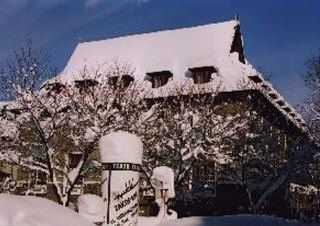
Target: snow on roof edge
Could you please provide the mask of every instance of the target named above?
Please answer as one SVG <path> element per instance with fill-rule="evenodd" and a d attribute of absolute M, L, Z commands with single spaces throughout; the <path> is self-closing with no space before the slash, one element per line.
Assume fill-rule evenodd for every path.
<path fill-rule="evenodd" d="M 257 76 L 262 80 L 261 85 L 257 84 L 258 89 L 268 100 L 288 118 L 296 125 L 300 128 L 305 131 L 305 122 L 302 116 L 293 108 L 279 92 L 275 89 L 271 83 L 264 79 L 261 73 L 259 73 L 254 76 Z M 278 97 L 274 99 L 270 97 L 270 93 L 274 93 Z M 262 87 L 262 85 L 266 85 L 270 90 L 266 90 L 266 89 Z M 278 102 L 283 100 L 284 104 L 282 107 Z M 288 108 L 289 108 L 291 112 L 288 112 L 283 109 Z M 290 115 L 290 113 L 294 113 L 294 116 Z"/>

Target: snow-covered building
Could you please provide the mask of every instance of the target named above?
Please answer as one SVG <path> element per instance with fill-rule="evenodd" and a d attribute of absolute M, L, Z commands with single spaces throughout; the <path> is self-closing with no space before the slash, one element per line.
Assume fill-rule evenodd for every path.
<path fill-rule="evenodd" d="M 202 95 L 215 96 L 214 105 L 224 105 L 230 103 L 229 110 L 234 111 L 233 103 L 246 103 L 240 106 L 251 108 L 251 112 L 259 115 L 262 119 L 270 124 L 270 133 L 276 134 L 275 138 L 284 153 L 284 162 L 287 154 L 289 140 L 293 140 L 300 135 L 306 137 L 305 124 L 302 118 L 267 80 L 249 62 L 245 57 L 243 41 L 240 28 L 240 21 L 236 20 L 180 29 L 133 35 L 98 41 L 84 42 L 78 44 L 64 70 L 56 77 L 47 81 L 44 85 L 43 89 L 59 91 L 67 82 L 85 92 L 85 87 L 92 86 L 107 79 L 117 82 L 117 78 L 113 76 L 106 78 L 96 77 L 97 73 L 102 75 L 112 67 L 119 65 L 125 68 L 121 76 L 122 81 L 126 86 L 134 80 L 143 85 L 148 99 L 156 100 L 170 97 L 165 107 L 170 108 L 170 101 L 178 96 L 186 96 L 198 93 Z M 226 180 L 220 180 L 221 187 L 218 186 L 216 163 L 223 167 L 225 161 L 222 157 L 206 164 L 199 162 L 195 162 L 192 172 L 192 180 L 203 182 L 205 189 L 213 184 L 217 188 L 211 190 L 207 197 L 217 197 L 228 190 L 232 192 L 243 192 L 243 188 L 234 189 Z M 76 166 L 80 158 L 75 154 L 70 156 L 70 164 Z M 86 178 L 79 184 L 79 195 L 84 191 L 80 186 L 85 184 Z M 219 197 L 229 197 L 231 202 L 236 202 L 230 193 Z M 219 204 L 228 201 L 219 199 L 215 199 Z M 87 180 L 88 184 L 97 184 L 99 182 Z M 240 149 L 248 144 L 243 143 L 241 147 L 231 147 Z M 87 72 L 83 77 L 83 70 Z M 265 145 L 265 149 L 270 148 Z"/>
<path fill-rule="evenodd" d="M 133 79 L 142 82 L 145 86 L 150 88 L 153 96 L 170 95 L 169 89 L 176 85 L 191 86 L 196 89 L 206 89 L 210 92 L 219 85 L 219 92 L 231 92 L 247 90 L 256 90 L 260 93 L 282 114 L 297 127 L 303 129 L 304 125 L 303 119 L 267 80 L 249 63 L 244 54 L 243 40 L 240 29 L 240 23 L 237 19 L 229 21 L 188 28 L 133 35 L 98 41 L 84 42 L 78 44 L 65 68 L 59 76 L 51 80 L 51 83 L 60 82 L 71 82 L 80 83 L 83 78 L 79 76 L 84 69 L 95 71 L 99 67 L 100 72 L 115 62 L 133 67 Z M 126 78 L 128 82 L 131 78 Z"/>
<path fill-rule="evenodd" d="M 207 95 L 218 91 L 216 104 L 228 102 L 250 102 L 256 112 L 264 119 L 270 122 L 272 128 L 280 134 L 277 139 L 281 140 L 284 153 L 288 147 L 287 144 L 289 139 L 293 140 L 300 135 L 306 136 L 305 131 L 305 123 L 302 118 L 270 83 L 249 62 L 245 56 L 243 41 L 240 28 L 240 21 L 236 20 L 228 21 L 187 28 L 132 35 L 98 41 L 84 42 L 78 44 L 65 68 L 60 75 L 51 80 L 46 84 L 74 83 L 76 87 L 91 86 L 95 84 L 95 78 L 89 76 L 97 73 L 87 73 L 85 78 L 80 76 L 83 70 L 96 72 L 98 68 L 101 73 L 116 64 L 125 65 L 132 69 L 132 73 L 122 75 L 123 82 L 128 84 L 134 80 L 142 84 L 146 89 L 150 98 L 161 98 L 169 96 L 186 95 L 199 92 Z M 208 165 L 200 164 L 193 169 L 194 178 L 204 181 L 212 181 L 216 177 Z M 228 190 L 228 186 L 220 187 L 220 191 Z M 177 94 L 176 87 L 183 87 Z M 215 195 L 219 189 L 214 192 Z"/>

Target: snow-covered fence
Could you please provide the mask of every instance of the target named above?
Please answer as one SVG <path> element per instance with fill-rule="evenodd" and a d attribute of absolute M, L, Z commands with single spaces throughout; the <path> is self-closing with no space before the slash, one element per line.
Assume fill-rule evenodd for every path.
<path fill-rule="evenodd" d="M 123 226 L 129 226 L 137 225 L 138 217 L 139 178 L 139 173 L 142 162 L 142 141 L 136 136 L 127 132 L 119 132 L 111 133 L 101 138 L 99 142 L 99 146 L 102 166 L 102 194 L 105 205 L 105 221 L 104 225 Z"/>

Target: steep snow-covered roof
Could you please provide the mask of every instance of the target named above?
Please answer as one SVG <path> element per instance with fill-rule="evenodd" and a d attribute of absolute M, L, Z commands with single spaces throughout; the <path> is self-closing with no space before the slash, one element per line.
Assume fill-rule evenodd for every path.
<path fill-rule="evenodd" d="M 98 41 L 79 43 L 62 73 L 52 81 L 61 81 L 68 82 L 81 79 L 80 73 L 86 68 L 86 70 L 95 72 L 98 67 L 100 72 L 107 69 L 116 62 L 122 65 L 129 65 L 134 71 L 133 75 L 136 80 L 141 82 L 152 91 L 153 96 L 166 95 L 171 88 L 177 87 L 177 85 L 192 86 L 192 88 L 210 91 L 215 90 L 218 86 L 220 91 L 230 91 L 248 89 L 258 89 L 284 114 L 297 125 L 301 127 L 304 123 L 301 117 L 268 82 L 264 80 L 261 74 L 255 70 L 251 64 L 246 60 L 242 63 L 239 59 L 239 53 L 231 50 L 235 39 L 240 25 L 240 21 L 235 20 L 230 21 L 187 28 L 134 35 Z M 212 66 L 216 69 L 217 73 L 212 74 L 212 78 L 210 82 L 205 84 L 194 84 L 189 69 Z M 148 79 L 147 73 L 169 71 L 174 74 L 167 84 L 158 88 L 151 89 L 151 83 Z"/>
<path fill-rule="evenodd" d="M 224 77 L 223 81 L 226 88 L 234 89 L 237 77 L 243 77 L 241 74 L 243 70 L 238 62 L 236 54 L 230 54 L 230 51 L 236 27 L 239 23 L 237 20 L 220 23 L 181 29 L 164 31 L 128 36 L 105 40 L 81 43 L 77 46 L 66 67 L 60 77 L 64 79 L 74 79 L 82 71 L 85 65 L 89 70 L 94 70 L 98 67 L 105 66 L 116 61 L 133 67 L 135 72 L 135 78 L 144 81 L 147 73 L 162 71 L 170 71 L 174 75 L 172 81 L 180 81 L 188 77 L 187 73 L 189 68 L 208 66 L 212 66 L 218 69 L 218 74 Z"/>

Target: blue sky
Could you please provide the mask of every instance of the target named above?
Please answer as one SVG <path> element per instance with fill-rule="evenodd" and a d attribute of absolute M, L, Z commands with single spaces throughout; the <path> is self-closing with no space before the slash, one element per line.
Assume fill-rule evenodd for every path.
<path fill-rule="evenodd" d="M 27 39 L 32 39 L 37 45 L 42 47 L 51 54 L 52 58 L 59 68 L 63 68 L 79 40 L 86 41 L 104 39 L 123 35 L 192 26 L 232 19 L 237 12 L 240 16 L 241 26 L 244 39 L 246 56 L 252 64 L 267 74 L 272 74 L 271 81 L 290 103 L 297 104 L 307 95 L 301 76 L 304 70 L 304 63 L 308 57 L 316 54 L 320 48 L 320 0 L 314 0 L 181 0 L 0 0 L 0 63 L 9 57 L 10 53 Z"/>

